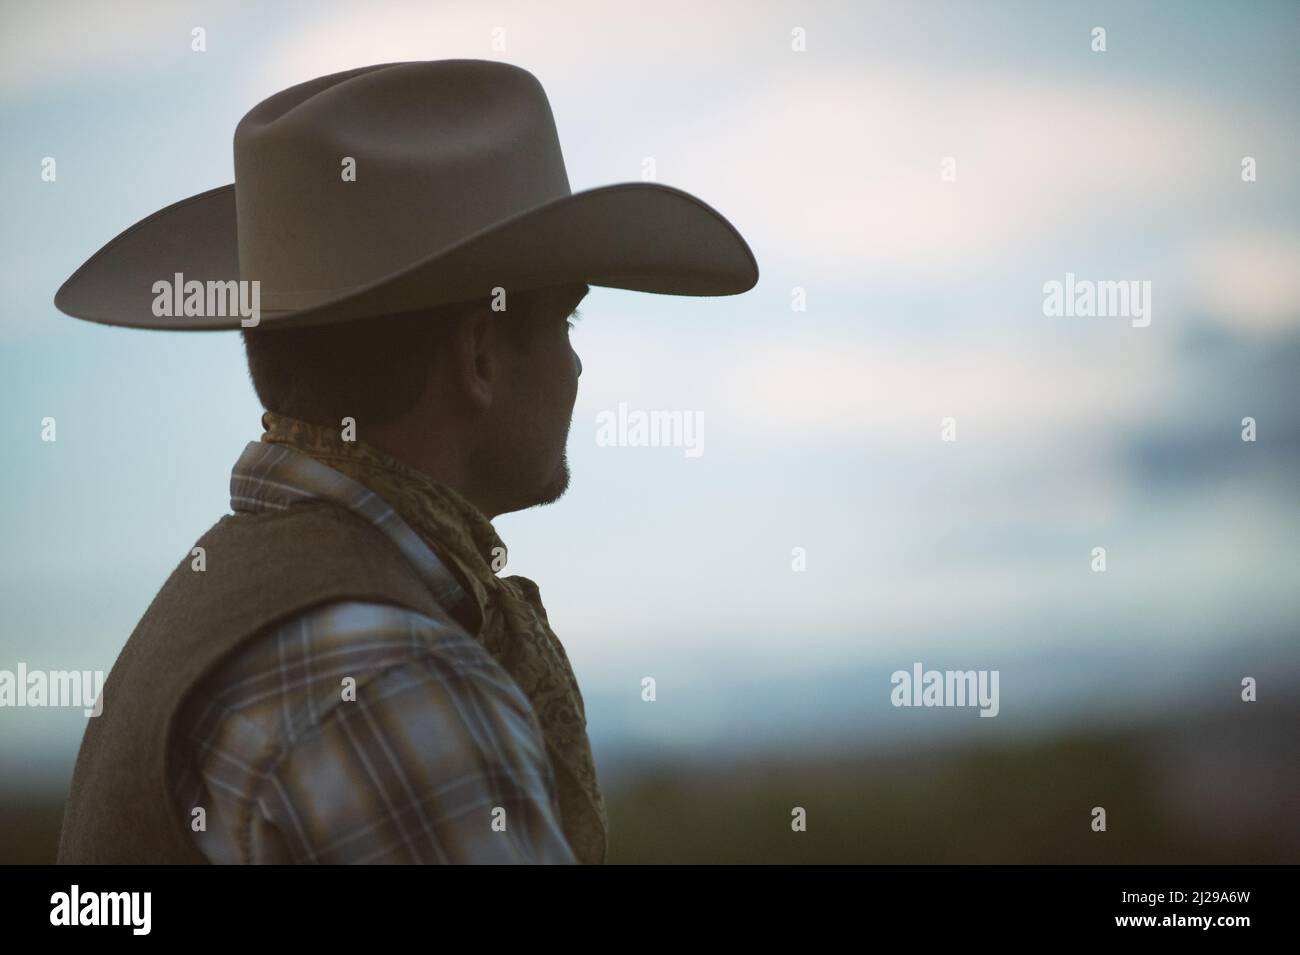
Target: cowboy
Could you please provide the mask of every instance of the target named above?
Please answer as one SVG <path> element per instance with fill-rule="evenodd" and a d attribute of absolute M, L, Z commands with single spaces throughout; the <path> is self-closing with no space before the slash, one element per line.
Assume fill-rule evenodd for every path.
<path fill-rule="evenodd" d="M 578 303 L 593 285 L 678 295 L 731 295 L 753 288 L 759 272 L 746 242 L 719 213 L 682 190 L 643 181 L 571 192 L 549 103 L 535 76 L 507 63 L 462 59 L 373 65 L 303 82 L 266 99 L 244 116 L 234 132 L 235 183 L 178 202 L 130 227 L 92 257 L 59 289 L 55 303 L 73 317 L 128 327 L 193 331 L 242 328 L 252 382 L 265 411 L 261 439 L 248 444 L 231 472 L 231 508 L 187 552 L 131 634 L 104 685 L 102 715 L 90 721 L 78 756 L 60 837 L 59 862 L 157 863 L 604 862 L 608 824 L 577 681 L 532 580 L 498 574 L 506 552 L 491 519 L 559 498 L 570 480 L 564 449 L 582 366 L 567 337 Z M 261 316 L 154 312 L 155 284 L 180 275 L 188 282 L 257 283 Z"/>

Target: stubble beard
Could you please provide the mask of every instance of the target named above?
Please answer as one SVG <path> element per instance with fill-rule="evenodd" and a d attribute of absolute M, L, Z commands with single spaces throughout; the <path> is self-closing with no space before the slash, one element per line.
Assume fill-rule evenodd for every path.
<path fill-rule="evenodd" d="M 535 506 L 543 506 L 554 502 L 561 498 L 568 489 L 570 481 L 570 472 L 567 460 L 567 451 L 562 451 L 560 461 L 554 476 L 540 491 Z"/>

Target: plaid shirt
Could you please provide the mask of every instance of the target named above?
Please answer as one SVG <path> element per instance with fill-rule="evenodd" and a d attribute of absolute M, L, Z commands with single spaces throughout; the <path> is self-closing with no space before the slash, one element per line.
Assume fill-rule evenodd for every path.
<path fill-rule="evenodd" d="M 561 827 L 555 780 L 535 711 L 516 683 L 464 626 L 449 626 L 408 608 L 347 600 L 312 608 L 244 643 L 189 694 L 177 723 L 181 752 L 173 787 L 182 819 L 190 820 L 193 807 L 206 807 L 206 831 L 193 833 L 200 850 L 214 863 L 576 863 Z M 452 616 L 462 619 L 469 597 L 430 548 L 380 496 L 343 474 L 286 446 L 250 441 L 231 474 L 231 507 L 246 512 L 280 509 L 307 498 L 323 498 L 342 504 L 380 528 L 405 553 Z M 356 700 L 342 703 L 340 690 L 344 676 L 356 679 Z M 494 807 L 504 808 L 505 829 L 494 825 Z"/>

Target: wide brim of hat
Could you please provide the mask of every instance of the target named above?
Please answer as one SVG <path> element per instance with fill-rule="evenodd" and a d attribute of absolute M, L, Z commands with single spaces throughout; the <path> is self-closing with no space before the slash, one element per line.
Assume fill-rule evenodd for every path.
<path fill-rule="evenodd" d="M 397 264 L 391 274 L 307 308 L 292 310 L 260 309 L 260 326 L 294 327 L 366 318 L 490 296 L 497 286 L 512 291 L 574 283 L 672 295 L 720 296 L 744 293 L 758 282 L 758 264 L 743 237 L 720 213 L 685 191 L 658 183 L 630 182 L 598 187 L 558 198 L 519 213 L 409 263 Z M 215 330 L 240 328 L 240 316 L 155 316 L 153 284 L 182 273 L 185 282 L 240 280 L 235 188 L 229 185 L 184 199 L 136 223 L 96 252 L 58 290 L 54 305 L 66 314 L 89 321 L 127 327 L 172 330 Z"/>

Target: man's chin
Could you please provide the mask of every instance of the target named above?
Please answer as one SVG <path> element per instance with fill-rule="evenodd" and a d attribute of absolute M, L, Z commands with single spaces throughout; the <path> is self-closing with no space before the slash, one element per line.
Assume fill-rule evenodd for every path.
<path fill-rule="evenodd" d="M 560 465 L 555 477 L 540 492 L 534 506 L 541 506 L 555 502 L 563 496 L 569 487 L 570 479 L 570 474 L 566 458 L 562 458 Z"/>
<path fill-rule="evenodd" d="M 560 465 L 552 479 L 535 493 L 516 505 L 499 513 L 511 513 L 539 506 L 547 505 L 556 501 L 564 495 L 568 488 L 570 480 L 570 474 L 566 460 L 562 459 Z"/>

